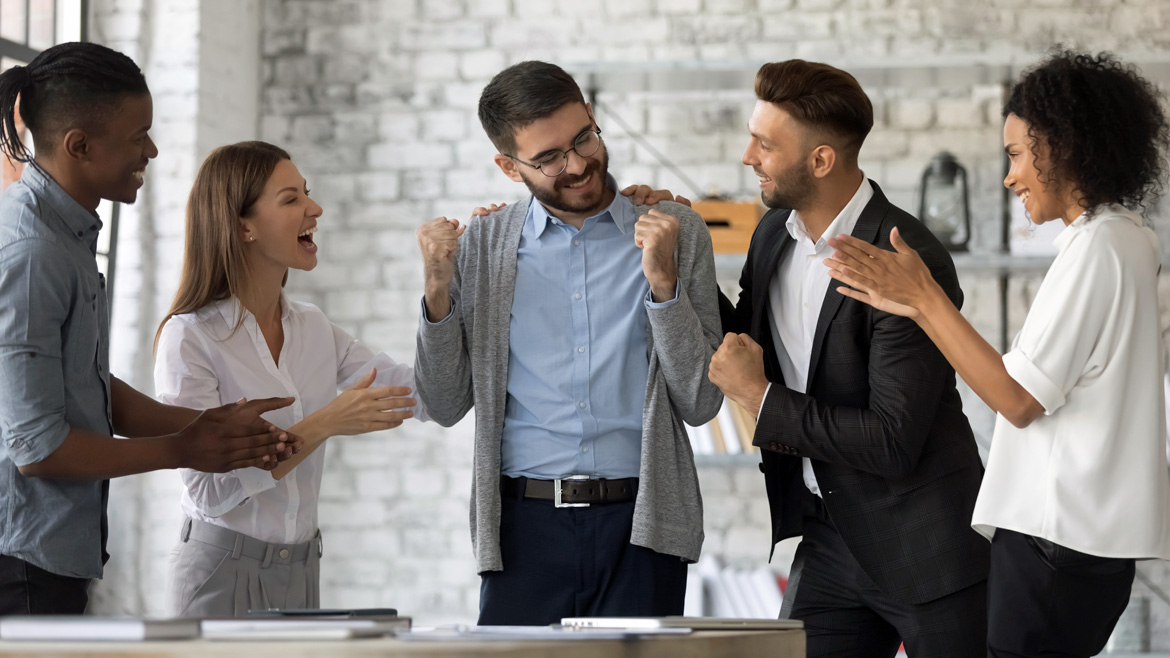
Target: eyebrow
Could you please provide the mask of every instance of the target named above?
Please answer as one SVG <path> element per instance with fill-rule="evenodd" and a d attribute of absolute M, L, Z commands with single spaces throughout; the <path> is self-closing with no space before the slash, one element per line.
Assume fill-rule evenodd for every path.
<path fill-rule="evenodd" d="M 293 186 L 288 186 L 277 191 L 277 195 L 287 191 L 291 191 L 295 194 L 301 191 L 297 187 Z"/>
<path fill-rule="evenodd" d="M 546 156 L 558 151 L 565 152 L 563 149 L 549 148 L 537 154 L 530 159 L 535 160 L 539 160 Z M 592 122 L 580 130 L 575 136 L 572 141 L 574 145 L 577 140 L 586 132 L 591 131 L 593 128 Z"/>
<path fill-rule="evenodd" d="M 1010 149 L 1014 147 L 1018 147 L 1019 145 L 1015 143 L 1010 143 L 1007 145 L 1005 145 L 1004 150 L 1005 153 L 1009 153 Z"/>

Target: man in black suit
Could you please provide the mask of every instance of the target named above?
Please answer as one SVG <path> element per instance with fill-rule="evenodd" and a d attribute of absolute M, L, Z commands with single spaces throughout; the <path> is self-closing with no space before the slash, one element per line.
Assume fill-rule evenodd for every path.
<path fill-rule="evenodd" d="M 843 232 L 890 250 L 889 231 L 895 226 L 920 255 L 957 306 L 962 297 L 953 263 L 943 246 L 914 217 L 892 205 L 857 165 L 859 150 L 873 123 L 872 105 L 852 75 L 827 65 L 794 60 L 762 66 L 756 78 L 757 103 L 748 126 L 752 137 L 742 159 L 759 175 L 763 202 L 771 208 L 754 233 L 741 280 L 739 304 L 721 298 L 725 341 L 710 363 L 710 378 L 731 398 L 759 417 L 753 443 L 760 448 L 772 519 L 773 542 L 802 534 L 781 615 L 805 621 L 809 656 L 893 656 L 903 641 L 911 657 L 986 655 L 986 585 L 989 545 L 971 529 L 970 521 L 983 470 L 968 421 L 962 412 L 954 371 L 914 321 L 875 310 L 838 293 L 823 261 L 833 254 L 826 240 Z"/>

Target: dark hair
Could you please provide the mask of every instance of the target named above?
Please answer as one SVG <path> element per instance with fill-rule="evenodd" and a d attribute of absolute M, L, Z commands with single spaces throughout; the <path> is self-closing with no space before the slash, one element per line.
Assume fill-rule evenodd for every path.
<path fill-rule="evenodd" d="M 841 148 L 846 156 L 855 159 L 873 124 L 873 104 L 853 76 L 846 72 L 826 64 L 794 59 L 786 61 L 764 64 L 756 74 L 755 91 L 758 99 L 780 106 L 802 124 L 824 131 L 841 140 Z"/>
<path fill-rule="evenodd" d="M 514 65 L 496 74 L 482 92 L 478 106 L 478 115 L 485 132 L 500 152 L 511 155 L 516 148 L 515 131 L 551 115 L 569 103 L 586 103 L 576 80 L 558 66 L 540 61 L 526 61 Z"/>
<path fill-rule="evenodd" d="M 1037 66 L 1027 71 L 1013 89 L 1003 109 L 1003 117 L 1014 114 L 1027 123 L 1033 155 L 1042 138 L 1048 146 L 1050 168 L 1047 178 L 1072 187 L 1085 207 L 1091 210 L 1103 204 L 1116 202 L 1131 208 L 1149 206 L 1161 192 L 1166 152 L 1170 142 L 1170 131 L 1160 104 L 1161 94 L 1153 85 L 1110 53 L 1094 55 L 1067 50 L 1057 50 Z"/>
<path fill-rule="evenodd" d="M 14 120 L 18 97 L 20 115 L 33 137 L 38 152 L 51 153 L 54 139 L 73 127 L 84 125 L 95 131 L 115 109 L 122 96 L 150 93 L 140 68 L 126 55 L 98 44 L 74 42 L 54 46 L 40 53 L 26 66 L 15 66 L 0 74 L 0 150 L 14 161 L 27 162 L 33 158 L 30 151 L 22 142 Z"/>

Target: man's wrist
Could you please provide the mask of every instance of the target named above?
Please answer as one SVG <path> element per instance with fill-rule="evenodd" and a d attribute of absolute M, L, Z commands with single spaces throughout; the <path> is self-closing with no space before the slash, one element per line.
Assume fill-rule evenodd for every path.
<path fill-rule="evenodd" d="M 183 450 L 185 438 L 180 431 L 176 433 L 161 437 L 149 442 L 159 449 L 161 463 L 160 468 L 171 469 L 183 468 L 187 466 L 186 461 L 186 452 Z"/>
<path fill-rule="evenodd" d="M 673 300 L 676 296 L 678 280 L 676 275 L 673 274 L 650 282 L 652 301 L 655 303 L 661 303 Z"/>
<path fill-rule="evenodd" d="M 440 287 L 427 283 L 424 295 L 424 303 L 428 321 L 432 322 L 438 322 L 445 318 L 450 312 L 451 307 L 449 290 L 446 286 Z"/>

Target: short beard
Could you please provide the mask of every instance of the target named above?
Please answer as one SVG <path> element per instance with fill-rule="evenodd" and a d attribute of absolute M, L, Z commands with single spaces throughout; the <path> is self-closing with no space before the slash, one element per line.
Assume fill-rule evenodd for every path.
<path fill-rule="evenodd" d="M 578 214 L 593 214 L 602 210 L 601 204 L 605 201 L 607 187 L 605 181 L 608 165 L 608 156 L 603 144 L 599 152 L 600 158 L 596 160 L 587 160 L 587 168 L 579 176 L 567 177 L 559 176 L 555 179 L 545 177 L 543 173 L 537 172 L 532 175 L 555 180 L 554 190 L 535 186 L 526 174 L 522 174 L 523 181 L 535 198 L 547 208 L 563 212 Z M 559 191 L 566 186 L 581 181 L 594 173 L 598 172 L 602 182 L 595 197 L 582 199 L 577 202 L 572 202 L 562 196 Z"/>
<path fill-rule="evenodd" d="M 761 199 L 768 208 L 798 209 L 804 206 L 813 193 L 813 177 L 810 170 L 805 162 L 803 160 L 781 172 L 779 176 L 771 178 L 774 187 L 770 195 L 761 191 Z"/>

